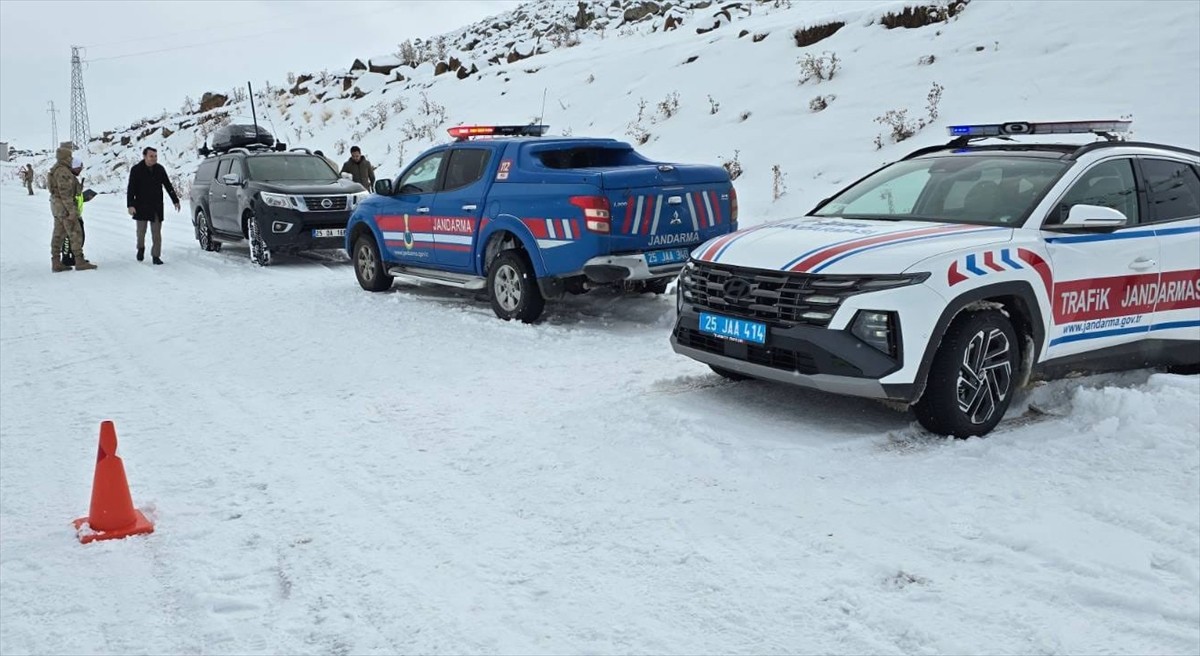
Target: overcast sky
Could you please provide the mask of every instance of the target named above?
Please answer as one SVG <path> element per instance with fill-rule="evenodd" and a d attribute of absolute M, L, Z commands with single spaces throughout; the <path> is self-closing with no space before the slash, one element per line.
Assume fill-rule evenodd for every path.
<path fill-rule="evenodd" d="M 48 101 L 56 104 L 59 141 L 70 139 L 71 45 L 86 46 L 83 74 L 92 136 L 165 110 L 177 112 L 188 95 L 197 100 L 206 91 L 226 91 L 249 81 L 257 87 L 266 81 L 285 85 L 287 74 L 349 67 L 355 58 L 392 53 L 404 39 L 430 37 L 512 9 L 521 3 L 510 0 L 371 1 L 287 0 L 126 1 L 0 0 L 0 139 L 17 148 L 48 148 L 52 143 Z"/>

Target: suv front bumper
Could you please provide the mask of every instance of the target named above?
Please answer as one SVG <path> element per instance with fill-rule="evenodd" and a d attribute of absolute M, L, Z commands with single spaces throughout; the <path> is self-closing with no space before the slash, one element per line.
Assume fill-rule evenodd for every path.
<path fill-rule="evenodd" d="M 345 231 L 350 215 L 348 210 L 325 212 L 301 212 L 294 210 L 264 206 L 259 207 L 255 218 L 259 223 L 260 232 L 269 249 L 276 252 L 343 249 L 345 245 Z M 314 236 L 314 230 L 335 231 L 330 235 L 319 237 Z"/>
<path fill-rule="evenodd" d="M 848 331 L 808 325 L 785 326 L 768 323 L 766 344 L 761 345 L 722 339 L 699 331 L 699 313 L 690 306 L 685 306 L 678 317 L 670 339 L 674 351 L 703 363 L 752 377 L 835 393 L 869 398 L 894 400 L 908 403 L 914 400 L 914 386 L 909 384 L 884 384 L 879 380 L 901 368 L 901 362 L 865 343 Z"/>

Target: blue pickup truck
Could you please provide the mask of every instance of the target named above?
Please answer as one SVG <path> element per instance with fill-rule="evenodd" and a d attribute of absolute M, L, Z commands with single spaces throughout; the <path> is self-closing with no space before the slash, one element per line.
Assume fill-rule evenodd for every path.
<path fill-rule="evenodd" d="M 432 283 L 471 290 L 485 290 L 497 317 L 531 323 L 540 318 L 547 300 L 607 285 L 620 285 L 639 291 L 663 293 L 698 244 L 737 229 L 737 198 L 728 173 L 719 166 L 658 163 L 647 159 L 626 143 L 604 138 L 542 137 L 547 126 L 460 126 L 448 130 L 455 141 L 423 152 L 396 180 L 377 180 L 373 195 L 360 203 L 347 224 L 346 243 L 360 287 L 371 292 L 389 289 L 395 280 Z"/>

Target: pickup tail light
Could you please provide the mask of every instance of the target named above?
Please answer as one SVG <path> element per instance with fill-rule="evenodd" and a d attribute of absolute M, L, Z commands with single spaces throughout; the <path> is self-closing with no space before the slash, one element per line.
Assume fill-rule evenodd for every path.
<path fill-rule="evenodd" d="M 591 232 L 606 234 L 611 233 L 611 223 L 610 204 L 607 198 L 603 196 L 574 196 L 570 198 L 570 203 L 583 211 L 586 229 Z"/>
<path fill-rule="evenodd" d="M 730 222 L 735 228 L 738 222 L 738 202 L 736 189 L 731 186 L 730 191 L 730 203 L 731 207 L 730 212 Z"/>

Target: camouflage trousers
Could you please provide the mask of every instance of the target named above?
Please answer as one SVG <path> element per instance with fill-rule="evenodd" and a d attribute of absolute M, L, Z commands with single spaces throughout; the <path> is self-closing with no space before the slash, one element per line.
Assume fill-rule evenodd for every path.
<path fill-rule="evenodd" d="M 51 205 L 52 213 L 54 217 L 54 226 L 51 243 L 51 257 L 57 259 L 62 251 L 62 247 L 64 238 L 69 239 L 73 255 L 79 260 L 83 260 L 82 246 L 83 238 L 78 211 L 73 203 L 65 203 L 57 199 L 51 199 Z"/>
<path fill-rule="evenodd" d="M 28 179 L 25 183 L 28 191 L 28 195 L 34 195 L 33 188 L 33 183 L 32 179 Z"/>

